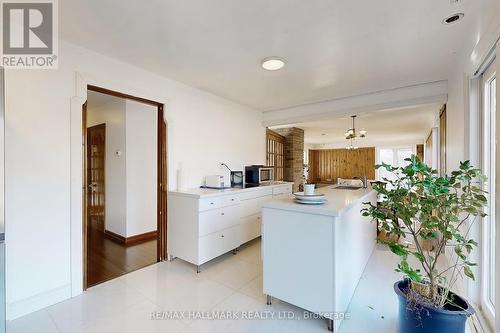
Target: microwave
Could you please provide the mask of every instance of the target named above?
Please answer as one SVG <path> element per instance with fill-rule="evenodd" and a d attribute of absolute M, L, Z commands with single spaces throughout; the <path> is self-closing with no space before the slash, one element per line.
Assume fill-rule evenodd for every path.
<path fill-rule="evenodd" d="M 250 166 L 245 166 L 245 180 L 247 184 L 265 184 L 270 183 L 274 181 L 274 169 L 275 168 L 261 165 L 254 165 Z"/>

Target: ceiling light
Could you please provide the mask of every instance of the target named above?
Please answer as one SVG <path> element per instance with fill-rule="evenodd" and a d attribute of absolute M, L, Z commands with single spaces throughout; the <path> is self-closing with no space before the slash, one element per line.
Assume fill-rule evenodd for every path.
<path fill-rule="evenodd" d="M 451 15 L 445 18 L 442 22 L 444 24 L 451 24 L 456 22 L 460 20 L 464 17 L 464 13 L 458 13 Z"/>
<path fill-rule="evenodd" d="M 357 133 L 355 127 L 355 118 L 358 116 L 354 115 L 353 115 L 351 116 L 352 120 L 352 127 L 347 130 L 344 134 L 347 140 L 351 140 L 359 137 L 362 138 L 366 137 L 367 132 L 364 128 Z"/>
<path fill-rule="evenodd" d="M 285 65 L 285 60 L 279 57 L 269 57 L 262 60 L 262 67 L 267 70 L 272 71 L 278 70 L 284 67 Z"/>

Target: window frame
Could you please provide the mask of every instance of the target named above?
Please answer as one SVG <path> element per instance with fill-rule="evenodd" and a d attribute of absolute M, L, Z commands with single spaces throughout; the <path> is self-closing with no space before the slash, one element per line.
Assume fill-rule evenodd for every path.
<path fill-rule="evenodd" d="M 393 164 L 398 161 L 398 151 L 401 150 L 406 149 L 410 149 L 412 152 L 412 154 L 416 155 L 416 144 L 414 145 L 408 145 L 388 146 L 384 146 L 376 147 L 376 164 L 380 164 L 381 163 L 380 152 L 382 150 L 392 150 L 393 156 Z M 381 181 L 380 176 L 380 170 L 378 169 L 376 170 L 376 174 L 375 176 L 376 180 Z M 398 165 L 394 165 L 398 167 L 400 166 Z"/>
<path fill-rule="evenodd" d="M 492 104 L 492 97 L 496 98 L 496 91 L 492 85 L 493 80 L 497 85 L 495 67 L 495 62 L 492 62 L 482 75 L 480 84 L 481 98 L 481 157 L 482 171 L 488 178 L 487 184 L 484 185 L 484 189 L 488 192 L 488 205 L 485 212 L 488 216 L 482 219 L 481 228 L 481 265 L 480 269 L 481 273 L 480 286 L 480 304 L 483 315 L 492 326 L 495 320 L 495 306 L 494 302 L 495 296 L 493 286 L 495 286 L 495 268 L 494 264 L 495 256 L 495 218 L 496 170 L 495 166 L 496 160 L 495 142 L 496 140 L 496 111 Z M 494 298 L 492 303 L 491 296 Z"/>

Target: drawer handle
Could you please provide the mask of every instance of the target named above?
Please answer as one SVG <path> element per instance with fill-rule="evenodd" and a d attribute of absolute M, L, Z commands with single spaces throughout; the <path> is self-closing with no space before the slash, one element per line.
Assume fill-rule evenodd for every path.
<path fill-rule="evenodd" d="M 261 218 L 262 217 L 257 217 L 257 220 L 260 220 Z"/>
<path fill-rule="evenodd" d="M 221 215 L 225 215 L 226 214 L 222 212 Z"/>
<path fill-rule="evenodd" d="M 231 201 L 234 201 L 236 199 L 232 198 Z"/>
<path fill-rule="evenodd" d="M 224 238 L 224 235 L 221 235 L 221 238 Z"/>
<path fill-rule="evenodd" d="M 212 205 L 215 203 L 211 202 L 209 203 Z"/>

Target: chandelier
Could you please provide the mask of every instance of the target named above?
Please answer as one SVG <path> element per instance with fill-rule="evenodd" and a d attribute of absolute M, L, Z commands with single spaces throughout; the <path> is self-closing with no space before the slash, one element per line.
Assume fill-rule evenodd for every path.
<path fill-rule="evenodd" d="M 355 121 L 356 115 L 351 115 L 352 121 L 352 127 L 347 130 L 344 134 L 346 139 L 350 141 L 349 145 L 345 148 L 349 150 L 354 149 L 358 149 L 358 147 L 354 145 L 355 141 L 354 140 L 359 137 L 360 138 L 365 138 L 366 136 L 367 131 L 363 129 L 362 129 L 358 132 L 356 132 L 355 125 Z"/>

